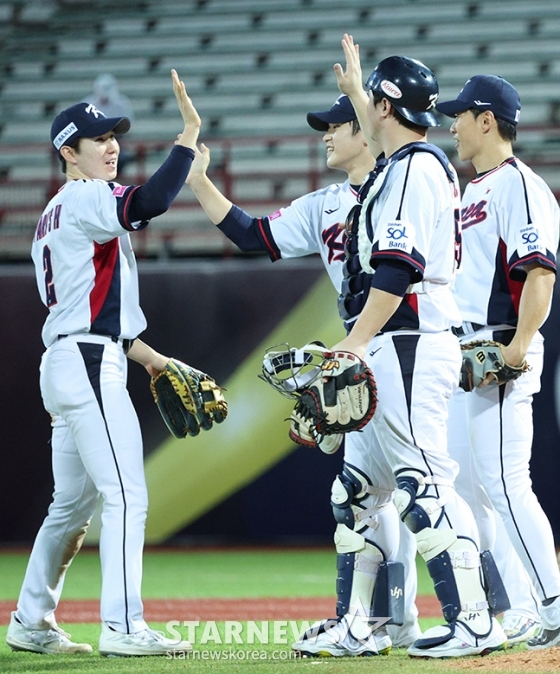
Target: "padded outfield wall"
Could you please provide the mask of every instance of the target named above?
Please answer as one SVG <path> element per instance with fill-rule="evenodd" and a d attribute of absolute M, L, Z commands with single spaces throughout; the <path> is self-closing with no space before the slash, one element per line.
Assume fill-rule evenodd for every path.
<path fill-rule="evenodd" d="M 297 346 L 312 338 L 335 339 L 342 335 L 335 308 L 336 298 L 319 260 L 312 259 L 274 264 L 262 258 L 245 257 L 241 259 L 140 264 L 141 301 L 149 323 L 143 338 L 155 348 L 206 371 L 229 389 L 225 396 L 233 401 L 229 417 L 222 426 L 185 441 L 172 442 L 150 396 L 147 373 L 135 363 L 129 363 L 129 389 L 141 422 L 144 439 L 151 512 L 147 530 L 149 542 L 176 541 L 287 542 L 318 543 L 330 540 L 334 527 L 329 505 L 330 484 L 341 465 L 341 453 L 331 456 L 297 447 L 287 439 L 287 418 L 290 404 L 257 378 L 262 348 L 286 339 Z M 39 335 L 46 311 L 38 299 L 32 267 L 26 265 L 0 266 L 0 350 L 5 362 L 0 383 L 0 460 L 0 544 L 30 543 L 46 513 L 52 491 L 49 417 L 43 409 L 38 386 L 38 367 L 43 348 Z M 546 353 L 542 392 L 534 399 L 535 431 L 532 466 L 534 488 L 553 525 L 556 540 L 560 545 L 560 504 L 557 495 L 560 466 L 560 362 L 560 299 L 556 299 L 545 329 Z"/>

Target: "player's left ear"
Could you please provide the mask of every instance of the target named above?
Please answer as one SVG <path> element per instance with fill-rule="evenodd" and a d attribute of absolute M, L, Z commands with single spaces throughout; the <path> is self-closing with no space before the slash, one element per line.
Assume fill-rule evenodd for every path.
<path fill-rule="evenodd" d="M 77 162 L 76 153 L 73 147 L 67 146 L 62 146 L 60 149 L 60 153 L 62 157 L 67 163 L 75 165 Z"/>

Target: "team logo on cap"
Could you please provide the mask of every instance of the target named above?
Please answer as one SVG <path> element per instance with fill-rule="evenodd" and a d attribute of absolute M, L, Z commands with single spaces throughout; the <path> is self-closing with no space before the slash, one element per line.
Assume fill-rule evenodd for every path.
<path fill-rule="evenodd" d="M 380 85 L 381 90 L 386 94 L 392 98 L 398 99 L 402 97 L 402 93 L 398 86 L 388 80 L 383 80 Z"/>
<path fill-rule="evenodd" d="M 96 108 L 93 104 L 89 104 L 85 109 L 85 113 L 89 113 L 94 115 L 96 119 L 99 117 L 106 117 L 106 115 L 101 111 Z"/>

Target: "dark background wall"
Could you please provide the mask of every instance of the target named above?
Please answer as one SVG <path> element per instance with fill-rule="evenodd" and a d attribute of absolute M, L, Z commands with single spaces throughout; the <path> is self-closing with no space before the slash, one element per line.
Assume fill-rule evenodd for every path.
<path fill-rule="evenodd" d="M 224 381 L 322 274 L 320 261 L 311 259 L 274 265 L 260 257 L 231 260 L 143 263 L 140 268 L 140 292 L 149 327 L 142 338 L 161 352 L 172 355 L 212 373 L 218 381 Z M 50 503 L 52 488 L 49 440 L 49 418 L 43 408 L 38 385 L 38 369 L 43 347 L 39 336 L 46 312 L 40 303 L 31 266 L 0 266 L 0 349 L 5 361 L 0 384 L 0 544 L 31 543 Z M 331 456 L 300 447 L 268 472 L 179 533 L 174 541 L 290 542 L 319 543 L 330 541 L 334 528 L 329 504 L 330 484 L 341 466 L 342 452 Z M 551 521 L 556 539 L 560 544 L 560 502 L 557 496 L 560 455 L 556 374 L 560 356 L 560 308 L 557 300 L 543 331 L 547 342 L 542 392 L 534 399 L 535 433 L 532 464 L 534 488 Z M 133 362 L 129 371 L 129 389 L 141 421 L 147 454 L 168 436 L 149 392 L 147 373 Z"/>

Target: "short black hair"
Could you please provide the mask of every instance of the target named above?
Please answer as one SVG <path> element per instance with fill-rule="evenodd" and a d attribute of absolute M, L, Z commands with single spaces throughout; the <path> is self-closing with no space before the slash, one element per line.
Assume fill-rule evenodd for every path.
<path fill-rule="evenodd" d="M 497 124 L 498 133 L 503 140 L 508 141 L 513 143 L 517 138 L 517 126 L 499 117 L 495 117 Z M 473 115 L 475 119 L 480 115 L 483 111 L 473 108 L 469 108 Z"/>
<path fill-rule="evenodd" d="M 351 121 L 352 127 L 352 135 L 354 136 L 361 131 L 361 128 L 359 123 L 357 119 Z"/>
<path fill-rule="evenodd" d="M 63 144 L 73 149 L 79 153 L 79 148 L 81 140 L 81 137 L 77 137 L 70 142 Z M 62 166 L 62 171 L 65 175 L 67 171 L 67 165 L 66 161 L 59 152 L 59 156 Z"/>
<path fill-rule="evenodd" d="M 415 124 L 407 119 L 393 106 L 393 112 L 394 116 L 398 123 L 406 128 L 422 135 L 427 134 L 428 127 Z M 373 103 L 376 105 L 382 101 L 386 97 L 382 92 L 372 90 Z"/>

